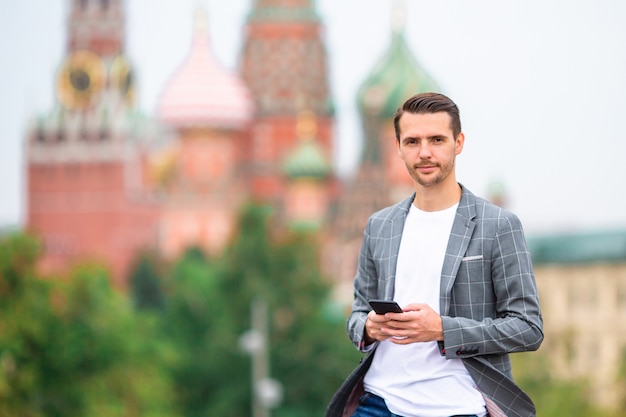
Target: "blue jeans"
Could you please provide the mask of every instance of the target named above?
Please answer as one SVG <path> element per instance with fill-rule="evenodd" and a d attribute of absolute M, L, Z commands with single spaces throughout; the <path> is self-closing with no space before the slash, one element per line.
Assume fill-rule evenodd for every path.
<path fill-rule="evenodd" d="M 384 399 L 372 393 L 366 392 L 359 400 L 359 405 L 351 417 L 403 417 L 389 411 L 385 403 Z M 453 417 L 478 417 L 475 415 L 460 415 L 458 416 L 450 416 Z"/>

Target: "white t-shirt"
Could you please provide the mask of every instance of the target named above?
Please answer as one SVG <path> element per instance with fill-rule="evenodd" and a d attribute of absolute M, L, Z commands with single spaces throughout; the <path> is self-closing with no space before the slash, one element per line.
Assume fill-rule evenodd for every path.
<path fill-rule="evenodd" d="M 480 416 L 486 413 L 484 400 L 461 360 L 455 359 L 448 360 L 440 354 L 437 342 L 414 343 L 406 345 L 399 345 L 384 340 L 379 346 L 364 380 L 365 389 L 383 398 L 392 413 L 408 417 L 442 417 L 457 414 L 476 414 Z M 433 212 L 425 212 L 412 205 L 405 223 L 397 262 L 394 299 L 402 307 L 412 303 L 425 303 L 439 313 L 441 272 L 450 233 L 458 204 L 444 210 Z"/>

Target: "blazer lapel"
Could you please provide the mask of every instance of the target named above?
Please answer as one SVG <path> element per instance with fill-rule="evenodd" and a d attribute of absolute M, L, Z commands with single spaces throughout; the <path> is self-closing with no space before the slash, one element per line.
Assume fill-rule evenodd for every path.
<path fill-rule="evenodd" d="M 383 299 L 393 299 L 395 290 L 395 281 L 397 261 L 403 230 L 407 215 L 414 200 L 415 193 L 412 196 L 406 199 L 395 207 L 386 220 L 391 225 L 388 229 L 390 232 L 389 239 L 389 243 L 386 249 L 386 254 L 383 268 L 387 268 L 385 272 L 390 278 L 386 282 L 383 293 Z"/>
<path fill-rule="evenodd" d="M 440 288 L 440 314 L 444 315 L 448 314 L 450 306 L 450 294 L 459 268 L 463 257 L 466 252 L 475 227 L 474 219 L 475 217 L 475 197 L 462 186 L 462 194 L 453 224 L 442 269 Z"/>

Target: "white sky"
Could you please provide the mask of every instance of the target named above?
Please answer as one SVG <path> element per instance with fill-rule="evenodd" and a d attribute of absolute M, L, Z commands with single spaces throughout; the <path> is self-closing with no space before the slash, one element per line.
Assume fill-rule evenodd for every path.
<path fill-rule="evenodd" d="M 467 145 L 458 159 L 457 178 L 475 193 L 485 196 L 490 180 L 505 182 L 510 209 L 518 214 L 530 234 L 569 230 L 626 229 L 626 193 L 624 189 L 626 142 L 623 125 L 626 107 L 626 2 L 619 0 L 407 0 L 406 36 L 416 58 L 460 108 Z M 67 0 L 0 0 L 0 226 L 22 224 L 24 217 L 23 137 L 28 119 L 53 109 L 55 73 L 65 55 Z M 139 86 L 139 105 L 148 116 L 153 113 L 160 90 L 189 51 L 194 8 L 200 3 L 208 9 L 212 44 L 219 60 L 230 70 L 237 66 L 242 39 L 242 25 L 253 0 L 127 0 L 127 54 L 135 68 Z M 348 172 L 357 159 L 362 135 L 355 108 L 355 92 L 390 44 L 391 0 L 317 0 L 317 8 L 324 21 L 332 92 L 337 112 L 337 165 L 341 172 Z"/>

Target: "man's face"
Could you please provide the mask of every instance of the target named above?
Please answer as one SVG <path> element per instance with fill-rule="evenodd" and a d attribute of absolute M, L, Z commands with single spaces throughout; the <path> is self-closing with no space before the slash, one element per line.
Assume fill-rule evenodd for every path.
<path fill-rule="evenodd" d="M 409 173 L 415 182 L 424 187 L 430 187 L 443 183 L 447 180 L 456 183 L 454 172 L 455 168 L 455 157 L 463 150 L 464 136 L 461 132 L 455 140 L 450 124 L 450 115 L 445 112 L 418 114 L 404 112 L 399 121 L 400 137 L 398 148 L 399 156 L 404 162 Z"/>

